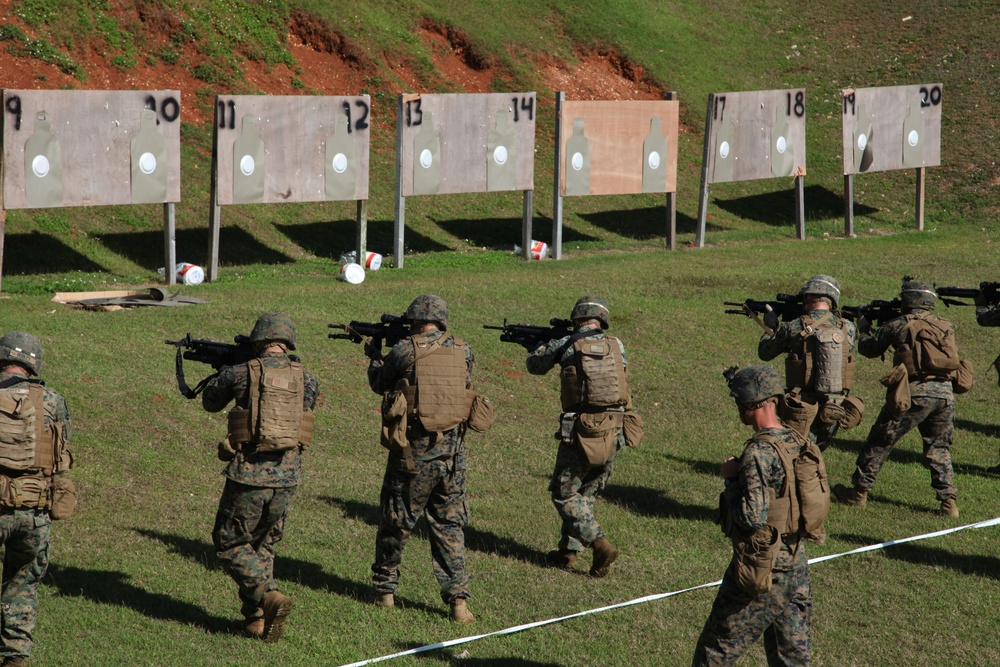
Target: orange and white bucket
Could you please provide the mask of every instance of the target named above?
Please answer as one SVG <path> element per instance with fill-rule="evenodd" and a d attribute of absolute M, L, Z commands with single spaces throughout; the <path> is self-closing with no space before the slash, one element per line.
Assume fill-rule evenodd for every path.
<path fill-rule="evenodd" d="M 383 260 L 383 255 L 373 252 L 367 252 L 365 260 L 365 268 L 372 271 L 375 271 L 379 269 Z"/>
<path fill-rule="evenodd" d="M 546 258 L 548 251 L 548 245 L 542 241 L 532 240 L 530 247 L 530 255 L 533 260 L 541 260 Z"/>
<path fill-rule="evenodd" d="M 364 268 L 359 264 L 351 262 L 352 263 L 345 263 L 341 265 L 337 278 L 342 281 L 352 284 L 359 284 L 363 282 L 365 275 Z"/>

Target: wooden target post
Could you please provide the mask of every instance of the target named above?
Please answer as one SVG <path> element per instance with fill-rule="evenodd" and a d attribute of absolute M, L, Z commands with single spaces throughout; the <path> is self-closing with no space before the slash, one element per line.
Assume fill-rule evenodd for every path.
<path fill-rule="evenodd" d="M 854 236 L 853 193 L 853 178 L 855 174 L 910 168 L 916 169 L 916 220 L 918 229 L 923 231 L 925 167 L 940 166 L 941 140 L 941 108 L 943 85 L 931 84 L 842 90 L 843 112 L 842 116 L 845 229 L 846 236 Z"/>
<path fill-rule="evenodd" d="M 669 249 L 675 249 L 676 214 L 677 142 L 679 115 L 679 105 L 673 93 L 668 93 L 666 101 L 566 101 L 563 91 L 556 95 L 556 117 L 552 251 L 554 259 L 561 259 L 563 203 L 563 197 L 616 194 L 666 193 L 666 236 Z"/>
<path fill-rule="evenodd" d="M 218 275 L 219 238 L 222 206 L 243 204 L 338 201 L 355 200 L 357 204 L 357 228 L 356 249 L 360 263 L 364 262 L 367 231 L 367 201 L 369 193 L 370 96 L 252 96 L 220 96 L 216 97 L 215 136 L 213 150 L 208 280 L 215 280 Z"/>
<path fill-rule="evenodd" d="M 520 93 L 472 94 L 402 94 L 398 96 L 397 116 L 396 186 L 393 267 L 402 268 L 404 259 L 405 198 L 411 196 L 519 190 L 523 192 L 522 221 L 522 253 L 530 261 L 536 97 L 534 92 Z"/>
<path fill-rule="evenodd" d="M 805 127 L 805 89 L 800 89 L 709 94 L 699 204 L 699 217 L 696 245 L 704 248 L 709 183 L 715 183 L 783 177 L 794 177 L 795 215 L 798 239 L 805 239 L 803 180 L 806 172 Z"/>
<path fill-rule="evenodd" d="M 174 229 L 174 204 L 180 200 L 180 92 L 172 90 L 156 91 L 85 91 L 3 90 L 2 157 L 0 164 L 0 272 L 1 277 L 5 210 L 156 203 L 164 206 L 165 267 L 173 267 L 175 262 Z M 168 268 L 169 284 L 175 284 L 174 272 Z"/>

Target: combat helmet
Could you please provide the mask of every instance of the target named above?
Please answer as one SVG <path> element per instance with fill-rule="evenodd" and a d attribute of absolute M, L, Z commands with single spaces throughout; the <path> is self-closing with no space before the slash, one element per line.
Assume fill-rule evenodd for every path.
<path fill-rule="evenodd" d="M 724 371 L 723 375 L 727 380 L 731 395 L 739 404 L 753 404 L 760 403 L 771 397 L 782 396 L 784 392 L 780 376 L 774 368 L 766 365 L 756 365 L 739 369 L 734 366 Z"/>
<path fill-rule="evenodd" d="M 580 319 L 596 319 L 600 321 L 603 329 L 609 328 L 609 321 L 610 313 L 607 304 L 602 298 L 594 296 L 584 296 L 579 299 L 574 306 L 571 314 L 570 319 L 574 321 Z"/>
<path fill-rule="evenodd" d="M 18 363 L 23 366 L 33 375 L 37 376 L 40 372 L 42 361 L 42 345 L 38 338 L 30 334 L 19 331 L 11 331 L 0 337 L 0 360 Z"/>
<path fill-rule="evenodd" d="M 904 281 L 901 289 L 900 298 L 904 309 L 908 310 L 918 308 L 927 310 L 931 310 L 936 306 L 937 295 L 932 285 L 924 282 L 910 279 Z"/>
<path fill-rule="evenodd" d="M 830 299 L 832 303 L 832 309 L 836 310 L 840 301 L 841 291 L 840 286 L 837 280 L 827 275 L 820 274 L 810 277 L 800 291 L 800 295 L 812 294 L 826 297 Z"/>
<path fill-rule="evenodd" d="M 428 294 L 422 294 L 414 299 L 405 312 L 403 316 L 411 322 L 416 321 L 433 322 L 437 324 L 440 330 L 446 331 L 449 315 L 447 303 L 440 297 Z"/>
<path fill-rule="evenodd" d="M 269 312 L 261 315 L 257 320 L 249 336 L 252 342 L 275 341 L 284 343 L 290 350 L 295 350 L 295 326 L 289 315 L 279 312 Z"/>

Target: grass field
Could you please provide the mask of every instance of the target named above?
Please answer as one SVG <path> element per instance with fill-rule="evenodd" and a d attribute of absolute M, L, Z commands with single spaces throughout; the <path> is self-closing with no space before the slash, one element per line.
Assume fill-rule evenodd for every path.
<path fill-rule="evenodd" d="M 719 490 L 718 464 L 751 434 L 736 417 L 720 371 L 754 362 L 758 328 L 746 318 L 724 315 L 722 303 L 795 291 L 815 272 L 840 279 L 846 304 L 896 296 L 902 275 L 964 287 L 999 278 L 992 244 L 1000 241 L 996 169 L 997 11 L 994 3 L 831 3 L 570 2 L 502 3 L 440 1 L 405 4 L 377 0 L 363 4 L 295 2 L 326 18 L 377 64 L 385 54 L 423 65 L 429 87 L 437 86 L 427 48 L 411 35 L 422 17 L 462 27 L 474 45 L 495 59 L 500 89 L 544 89 L 522 57 L 538 45 L 569 61 L 596 48 L 616 47 L 682 100 L 681 168 L 678 197 L 681 243 L 693 239 L 705 98 L 712 91 L 805 86 L 817 92 L 808 112 L 807 242 L 794 241 L 789 183 L 768 181 L 713 187 L 707 249 L 665 252 L 659 196 L 584 198 L 567 205 L 566 260 L 525 264 L 506 250 L 519 238 L 519 196 L 412 198 L 406 206 L 412 247 L 404 270 L 371 272 L 360 286 L 338 282 L 333 258 L 353 245 L 352 205 L 235 207 L 225 213 L 221 280 L 184 290 L 210 304 L 96 314 L 50 302 L 53 291 L 113 288 L 155 281 L 162 255 L 158 208 L 134 207 L 8 213 L 0 329 L 35 332 L 45 344 L 44 378 L 70 401 L 81 506 L 72 518 L 55 526 L 51 570 L 42 588 L 33 665 L 336 665 L 718 580 L 729 562 L 729 545 L 713 521 Z M 449 622 L 431 573 L 427 534 L 418 529 L 404 560 L 400 610 L 380 610 L 363 602 L 369 583 L 384 453 L 377 443 L 379 398 L 368 390 L 360 347 L 327 339 L 327 324 L 402 312 L 417 293 L 438 293 L 450 303 L 453 331 L 469 340 L 477 356 L 477 388 L 497 402 L 497 422 L 487 434 L 469 436 L 470 525 L 466 532 L 477 625 L 459 628 Z M 186 333 L 222 341 L 248 331 L 261 311 L 286 310 L 297 322 L 300 354 L 322 383 L 316 435 L 275 570 L 296 606 L 284 641 L 268 646 L 240 638 L 235 586 L 216 564 L 210 534 L 223 481 L 214 449 L 226 422 L 176 392 L 172 348 L 162 343 Z M 814 665 L 998 665 L 1000 536 L 994 526 L 817 564 L 814 569 Z M 566 316 L 579 295 L 601 294 L 612 307 L 612 332 L 626 342 L 637 408 L 647 420 L 643 446 L 621 455 L 597 515 L 622 555 L 605 580 L 543 568 L 540 561 L 558 538 L 558 520 L 545 492 L 555 453 L 558 378 L 526 375 L 523 351 L 480 328 L 507 319 L 535 323 Z M 828 520 L 829 541 L 808 554 L 818 556 L 996 517 L 999 480 L 986 475 L 1000 448 L 996 375 L 986 370 L 998 351 L 996 332 L 976 326 L 971 309 L 949 309 L 961 351 L 976 366 L 976 389 L 958 398 L 954 456 L 961 520 L 939 518 L 917 437 L 910 433 L 893 452 L 864 510 L 834 506 Z M 687 665 L 715 593 L 709 589 L 389 663 L 407 665 L 459 663 L 478 666 Z M 943 167 L 928 171 L 926 232 L 913 231 L 913 173 L 871 174 L 857 180 L 857 239 L 842 239 L 838 97 L 840 87 L 944 82 Z M 178 207 L 178 259 L 197 262 L 207 244 L 210 127 L 184 124 L 184 200 Z M 865 423 L 837 439 L 825 456 L 833 482 L 846 482 L 885 392 L 878 382 L 888 363 L 860 360 L 856 392 L 869 404 Z M 391 239 L 391 136 L 374 139 L 370 247 L 387 253 Z M 551 183 L 551 120 L 539 111 L 535 236 L 547 240 Z M 226 4 L 195 0 L 167 4 L 198 18 Z M 759 645 L 743 662 L 765 664 Z M 189 381 L 210 370 L 188 365 Z M 271 3 L 280 18 L 293 4 Z"/>

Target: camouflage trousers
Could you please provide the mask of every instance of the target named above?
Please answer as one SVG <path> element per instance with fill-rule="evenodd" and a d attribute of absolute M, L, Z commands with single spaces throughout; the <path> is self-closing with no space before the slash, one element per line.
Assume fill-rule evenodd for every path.
<path fill-rule="evenodd" d="M 381 491 L 380 506 L 380 524 L 377 532 L 375 561 L 372 566 L 374 591 L 378 594 L 395 593 L 398 587 L 403 550 L 418 519 L 424 514 L 429 527 L 434 576 L 439 583 L 442 600 L 449 605 L 454 599 L 470 597 L 470 578 L 465 569 L 465 548 L 464 527 L 468 521 L 468 507 L 465 493 L 466 479 L 465 453 L 463 449 L 447 460 L 417 461 L 415 472 L 408 472 L 398 453 L 390 453 Z"/>
<path fill-rule="evenodd" d="M 278 589 L 273 579 L 274 547 L 283 537 L 286 518 L 297 487 L 275 488 L 247 486 L 227 479 L 219 505 L 213 536 L 213 540 L 217 555 L 226 570 L 238 585 L 242 614 L 249 619 L 263 616 L 260 605 L 266 593 Z"/>
<path fill-rule="evenodd" d="M 786 666 L 809 665 L 812 610 L 811 584 L 805 549 L 800 546 L 795 554 L 790 570 L 772 571 L 772 585 L 769 591 L 757 596 L 748 595 L 736 584 L 735 565 L 731 563 L 725 574 L 708 619 L 699 638 L 692 663 L 693 667 L 715 667 L 734 664 L 759 637 L 763 635 L 768 666 Z"/>
<path fill-rule="evenodd" d="M 549 487 L 552 501 L 562 521 L 561 536 L 558 546 L 560 550 L 578 552 L 606 534 L 594 517 L 594 507 L 598 496 L 605 486 L 612 473 L 615 460 L 623 441 L 623 436 L 608 461 L 602 466 L 591 466 L 578 444 L 560 442 L 553 474 Z"/>
<path fill-rule="evenodd" d="M 0 535 L 4 548 L 4 556 L 0 597 L 2 628 L 0 632 L 0 660 L 14 656 L 29 656 L 32 648 L 32 632 L 36 623 L 38 589 L 49 563 L 49 548 L 51 536 L 51 520 L 47 512 L 37 512 L 33 509 L 19 509 L 3 508 L 0 512 Z"/>
<path fill-rule="evenodd" d="M 872 427 L 865 443 L 858 455 L 852 481 L 855 486 L 866 491 L 870 490 L 895 444 L 907 433 L 916 426 L 922 438 L 924 459 L 931 472 L 931 484 L 938 500 L 957 497 L 950 450 L 953 440 L 953 425 L 955 410 L 953 399 L 922 396 L 913 396 L 911 410 L 895 419 L 887 407 L 883 407 L 876 422 Z"/>

